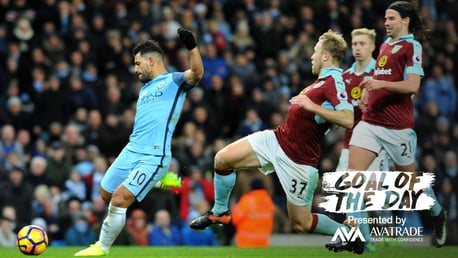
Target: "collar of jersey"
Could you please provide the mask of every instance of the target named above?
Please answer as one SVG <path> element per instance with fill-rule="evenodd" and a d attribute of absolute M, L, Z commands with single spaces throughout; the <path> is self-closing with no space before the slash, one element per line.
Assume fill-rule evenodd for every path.
<path fill-rule="evenodd" d="M 319 79 L 321 79 L 325 77 L 331 76 L 335 74 L 342 74 L 343 70 L 343 69 L 336 67 L 333 67 L 329 68 L 322 68 L 320 72 Z"/>
<path fill-rule="evenodd" d="M 376 64 L 376 60 L 373 58 L 371 58 L 371 60 L 365 68 L 363 72 L 366 73 L 370 73 L 374 68 Z M 350 70 L 351 75 L 356 73 L 356 68 L 357 62 L 354 62 L 351 67 Z"/>
<path fill-rule="evenodd" d="M 386 42 L 387 42 L 391 44 L 404 40 L 414 39 L 414 34 L 410 33 L 412 34 L 408 34 L 400 37 L 399 38 L 396 42 L 391 42 L 392 38 L 390 37 L 387 38 Z"/>

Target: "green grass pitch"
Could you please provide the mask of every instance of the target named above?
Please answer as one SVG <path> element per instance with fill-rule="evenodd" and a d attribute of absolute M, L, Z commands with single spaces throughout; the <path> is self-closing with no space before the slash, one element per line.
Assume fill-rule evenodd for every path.
<path fill-rule="evenodd" d="M 430 258 L 457 257 L 458 250 L 458 246 L 446 246 L 441 248 L 429 247 L 379 247 L 376 252 L 366 253 L 362 255 L 358 255 L 346 252 L 338 253 L 334 253 L 327 250 L 323 247 L 280 247 L 258 248 L 215 247 L 125 247 L 115 246 L 110 250 L 110 254 L 106 257 L 132 258 L 149 257 L 153 258 L 166 257 L 200 258 L 207 257 L 221 258 L 254 257 L 260 258 L 269 257 L 302 257 L 307 258 L 311 257 L 330 258 L 360 257 L 377 258 Z M 73 257 L 74 253 L 83 247 L 49 247 L 40 257 L 46 258 L 63 257 Z M 21 257 L 26 257 L 16 248 L 0 248 L 0 257 L 10 258 Z"/>

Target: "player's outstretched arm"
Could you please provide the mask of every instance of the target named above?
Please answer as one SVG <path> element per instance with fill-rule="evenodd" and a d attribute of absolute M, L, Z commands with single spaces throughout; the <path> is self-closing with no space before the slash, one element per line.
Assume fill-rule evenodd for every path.
<path fill-rule="evenodd" d="M 189 51 L 190 63 L 190 69 L 184 71 L 185 80 L 191 85 L 195 85 L 202 79 L 204 71 L 202 60 L 199 50 L 197 46 L 196 41 L 191 31 L 183 28 L 178 28 L 177 32 L 179 36 L 179 38 L 185 46 Z"/>

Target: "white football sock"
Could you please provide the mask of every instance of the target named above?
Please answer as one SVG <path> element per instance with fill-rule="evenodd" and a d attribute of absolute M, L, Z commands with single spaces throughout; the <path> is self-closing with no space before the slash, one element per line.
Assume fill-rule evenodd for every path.
<path fill-rule="evenodd" d="M 106 217 L 103 222 L 100 233 L 99 239 L 99 243 L 102 249 L 107 252 L 123 228 L 125 224 L 126 220 L 126 214 L 127 208 L 123 208 L 111 206 L 111 201 L 108 208 L 108 213 Z"/>

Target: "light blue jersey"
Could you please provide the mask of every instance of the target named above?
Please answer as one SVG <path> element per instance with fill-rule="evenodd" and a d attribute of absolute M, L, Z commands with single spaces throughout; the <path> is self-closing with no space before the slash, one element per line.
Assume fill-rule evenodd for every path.
<path fill-rule="evenodd" d="M 184 79 L 184 73 L 178 72 L 162 75 L 147 83 L 140 90 L 136 108 L 136 115 L 132 133 L 128 144 L 126 148 L 134 152 L 154 155 L 167 156 L 171 156 L 171 141 L 173 133 L 180 116 L 187 92 L 192 86 L 187 84 Z"/>
<path fill-rule="evenodd" d="M 141 88 L 137 102 L 135 119 L 133 129 L 129 142 L 112 164 L 107 171 L 102 181 L 102 186 L 108 193 L 113 193 L 120 184 L 124 185 L 136 197 L 138 201 L 142 200 L 156 183 L 167 173 L 171 159 L 171 142 L 174 131 L 182 111 L 183 104 L 185 100 L 187 93 L 193 86 L 186 83 L 183 72 L 177 72 L 173 73 L 169 73 L 159 76 L 147 83 Z"/>

